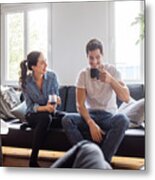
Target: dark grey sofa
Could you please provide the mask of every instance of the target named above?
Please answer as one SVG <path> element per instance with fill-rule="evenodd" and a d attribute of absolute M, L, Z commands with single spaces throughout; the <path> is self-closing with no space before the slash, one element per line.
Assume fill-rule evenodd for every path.
<path fill-rule="evenodd" d="M 145 131 L 144 127 L 137 127 L 139 128 L 134 128 L 126 130 L 125 136 L 116 154 L 117 155 L 121 156 L 138 157 L 145 157 Z M 9 125 L 9 134 L 4 136 L 2 136 L 2 145 L 5 146 L 19 147 L 26 148 L 31 148 L 33 130 L 24 130 L 20 128 L 22 123 L 19 120 L 15 119 L 7 122 Z M 51 129 L 48 134 L 47 139 L 42 148 L 43 149 L 49 150 L 64 151 L 68 150 L 71 146 L 71 145 L 68 140 L 63 129 L 55 127 L 51 127 Z M 75 97 L 75 87 L 73 86 L 61 86 L 59 90 L 62 101 L 61 107 L 57 108 L 62 111 L 69 112 L 77 112 L 76 110 Z M 143 98 L 144 98 L 144 85 L 142 84 L 130 84 L 128 86 L 132 97 L 137 100 Z M 118 106 L 122 103 L 118 100 L 118 102 L 117 100 Z"/>

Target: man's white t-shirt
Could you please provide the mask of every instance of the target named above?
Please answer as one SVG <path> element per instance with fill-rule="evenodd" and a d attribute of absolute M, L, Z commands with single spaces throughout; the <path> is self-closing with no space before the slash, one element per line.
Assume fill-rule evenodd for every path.
<path fill-rule="evenodd" d="M 87 109 L 90 110 L 102 110 L 107 111 L 113 113 L 115 113 L 117 109 L 116 98 L 116 94 L 112 88 L 110 84 L 106 83 L 96 79 L 92 79 L 90 75 L 90 69 L 88 66 L 87 68 L 82 70 L 79 74 L 76 81 L 76 87 L 78 88 L 82 88 L 86 90 L 86 100 L 85 104 Z M 121 76 L 119 71 L 112 65 L 108 64 L 104 64 L 104 69 L 110 73 L 115 79 L 119 81 L 121 80 Z"/>

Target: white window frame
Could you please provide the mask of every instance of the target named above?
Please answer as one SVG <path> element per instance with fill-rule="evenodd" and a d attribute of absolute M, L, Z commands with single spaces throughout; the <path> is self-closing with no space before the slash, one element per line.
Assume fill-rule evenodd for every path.
<path fill-rule="evenodd" d="M 114 17 L 115 13 L 115 6 L 116 5 L 112 4 L 109 10 L 109 27 L 108 31 L 109 31 L 111 35 L 112 33 L 112 37 L 109 37 L 109 41 L 112 42 L 108 44 L 112 45 L 108 47 L 111 55 L 110 56 L 110 60 L 107 62 L 110 63 L 116 66 L 115 55 L 115 23 L 114 19 L 115 19 Z M 141 43 L 140 46 L 141 55 L 139 56 L 141 56 L 140 69 L 140 79 L 134 80 L 130 80 L 124 79 L 127 84 L 140 83 L 144 84 L 145 78 L 145 67 L 144 69 L 145 61 L 145 39 L 142 39 L 144 40 L 139 43 Z M 144 10 L 144 17 L 145 15 L 145 8 L 142 4 L 141 9 L 142 10 Z"/>
<path fill-rule="evenodd" d="M 27 35 L 28 37 L 27 20 L 27 14 L 26 16 L 27 11 L 37 9 L 47 8 L 48 14 L 48 28 L 47 26 L 48 32 L 48 42 L 47 46 L 48 50 L 47 55 L 48 63 L 49 67 L 52 67 L 52 44 L 52 27 L 51 29 L 52 21 L 52 17 L 51 13 L 52 9 L 52 3 L 19 3 L 21 4 L 16 3 L 14 4 L 2 4 L 1 7 L 1 68 L 1 84 L 4 85 L 18 85 L 18 81 L 8 80 L 7 79 L 7 56 L 7 34 L 5 33 L 7 28 L 6 18 L 8 13 L 23 12 L 24 10 L 24 38 L 26 41 L 24 40 L 24 57 L 26 57 L 27 53 L 28 46 L 28 42 Z M 17 66 L 19 66 L 18 64 Z"/>

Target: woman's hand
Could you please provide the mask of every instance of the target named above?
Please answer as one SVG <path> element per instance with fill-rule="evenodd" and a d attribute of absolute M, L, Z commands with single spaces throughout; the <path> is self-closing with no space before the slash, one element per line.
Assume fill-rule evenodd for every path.
<path fill-rule="evenodd" d="M 57 105 L 60 105 L 61 104 L 61 100 L 60 96 L 57 96 Z"/>
<path fill-rule="evenodd" d="M 105 135 L 104 131 L 95 123 L 93 119 L 92 119 L 90 120 L 89 121 L 88 125 L 89 127 L 91 136 L 93 140 L 94 141 L 98 143 L 99 143 L 103 140 L 103 136 Z"/>
<path fill-rule="evenodd" d="M 46 111 L 48 111 L 50 113 L 54 112 L 56 109 L 57 105 L 52 105 L 49 101 L 45 107 Z"/>

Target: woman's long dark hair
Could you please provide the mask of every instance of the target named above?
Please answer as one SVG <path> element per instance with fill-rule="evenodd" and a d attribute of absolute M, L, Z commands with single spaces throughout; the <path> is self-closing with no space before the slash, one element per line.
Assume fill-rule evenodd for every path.
<path fill-rule="evenodd" d="M 19 82 L 23 90 L 24 89 L 25 89 L 26 82 L 27 72 L 29 70 L 33 71 L 32 70 L 32 66 L 36 66 L 37 65 L 38 59 L 41 54 L 41 52 L 37 51 L 33 51 L 31 52 L 27 55 L 27 59 L 22 61 L 20 64 L 20 68 L 21 70 L 20 75 Z"/>

